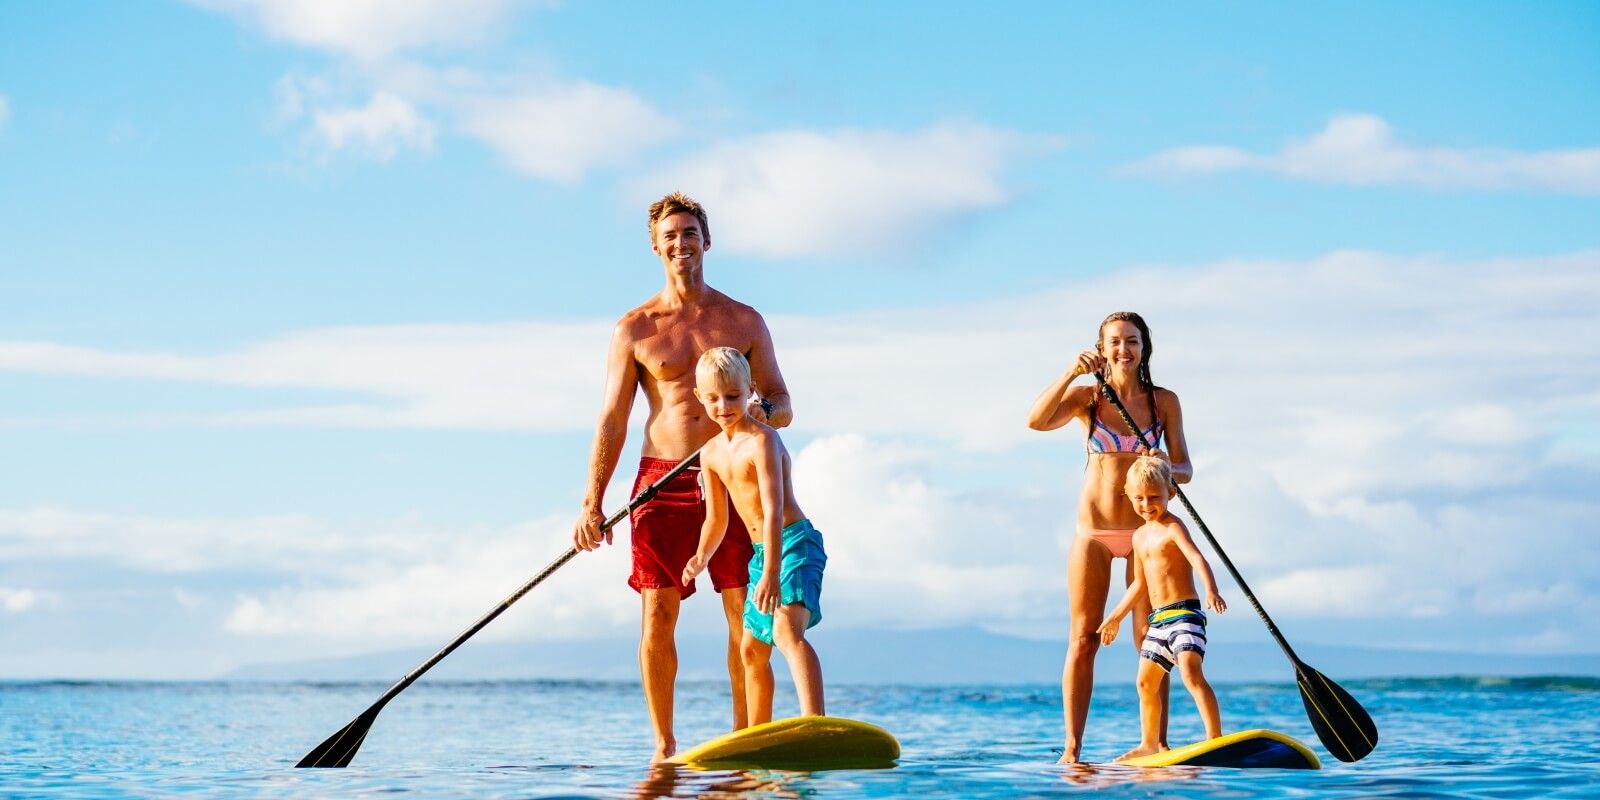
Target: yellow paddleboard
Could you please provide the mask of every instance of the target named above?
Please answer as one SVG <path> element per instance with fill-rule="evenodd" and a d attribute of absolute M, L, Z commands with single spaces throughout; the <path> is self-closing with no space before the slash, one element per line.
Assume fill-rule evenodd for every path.
<path fill-rule="evenodd" d="M 888 731 L 869 723 L 837 717 L 813 716 L 777 720 L 723 735 L 676 756 L 671 762 L 698 767 L 721 768 L 757 768 L 807 770 L 891 767 L 900 754 L 899 742 Z"/>
<path fill-rule="evenodd" d="M 1263 729 L 1256 729 L 1233 733 L 1155 754 L 1115 763 L 1133 767 L 1199 766 L 1241 768 L 1320 769 L 1320 763 L 1314 753 L 1303 744 L 1285 734 Z"/>

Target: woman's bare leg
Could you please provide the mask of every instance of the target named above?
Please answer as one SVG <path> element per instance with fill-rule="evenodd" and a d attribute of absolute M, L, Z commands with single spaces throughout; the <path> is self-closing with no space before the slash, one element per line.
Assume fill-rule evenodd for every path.
<path fill-rule="evenodd" d="M 1074 541 L 1069 554 L 1068 579 L 1070 626 L 1068 646 L 1062 682 L 1065 735 L 1063 754 L 1059 763 L 1076 763 L 1079 759 L 1083 734 L 1092 695 L 1094 659 L 1100 645 L 1098 629 L 1102 622 L 1109 588 L 1111 559 L 1109 550 L 1102 544 L 1080 534 Z"/>

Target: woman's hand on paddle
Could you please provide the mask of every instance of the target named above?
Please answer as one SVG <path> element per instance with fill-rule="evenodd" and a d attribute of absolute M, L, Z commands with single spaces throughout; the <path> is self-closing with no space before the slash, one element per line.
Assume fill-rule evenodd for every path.
<path fill-rule="evenodd" d="M 1109 645 L 1113 643 L 1117 636 L 1119 631 L 1121 621 L 1121 617 L 1114 617 L 1104 621 L 1099 629 L 1102 645 Z"/>
<path fill-rule="evenodd" d="M 589 551 L 598 549 L 602 542 L 609 545 L 612 540 L 612 534 L 610 530 L 602 530 L 605 518 L 602 512 L 597 509 L 585 509 L 575 526 L 573 539 L 575 548 L 584 551 Z"/>
<path fill-rule="evenodd" d="M 779 604 L 779 595 L 777 581 L 768 571 L 756 584 L 753 601 L 757 608 L 763 613 L 769 615 L 774 615 Z"/>
<path fill-rule="evenodd" d="M 1077 357 L 1073 371 L 1078 375 L 1086 375 L 1102 371 L 1106 363 L 1104 358 L 1094 350 L 1087 350 L 1080 353 Z"/>
<path fill-rule="evenodd" d="M 685 585 L 691 584 L 697 575 L 701 573 L 706 567 L 708 558 L 698 553 L 688 560 L 682 574 L 682 583 Z"/>

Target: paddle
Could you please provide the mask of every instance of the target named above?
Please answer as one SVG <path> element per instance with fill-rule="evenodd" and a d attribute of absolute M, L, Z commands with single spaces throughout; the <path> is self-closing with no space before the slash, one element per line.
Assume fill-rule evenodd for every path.
<path fill-rule="evenodd" d="M 1317 735 L 1329 752 L 1341 761 L 1354 762 L 1368 755 L 1376 746 L 1378 735 L 1375 724 L 1364 708 L 1343 688 L 1300 660 L 1251 591 L 1242 577 L 1175 481 L 1172 486 L 1174 492 L 1266 626 L 1268 631 L 1290 660 L 1296 672 L 1299 689 L 1310 721 Z M 1115 392 L 1100 373 L 1095 373 L 1100 391 L 1114 406 L 1145 448 L 1154 449 Z"/>
<path fill-rule="evenodd" d="M 342 768 L 348 765 L 363 742 L 378 714 L 386 704 L 459 646 L 493 620 L 532 589 L 578 554 L 579 550 L 573 546 L 436 653 L 387 690 L 378 700 L 343 728 L 321 743 L 297 763 L 296 767 Z M 645 488 L 623 508 L 612 514 L 601 526 L 601 531 L 607 531 L 655 496 L 663 485 L 697 462 L 699 455 L 697 451 Z"/>

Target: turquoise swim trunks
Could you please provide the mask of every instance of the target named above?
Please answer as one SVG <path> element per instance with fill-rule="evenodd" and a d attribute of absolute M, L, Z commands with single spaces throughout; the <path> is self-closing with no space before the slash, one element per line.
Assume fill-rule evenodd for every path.
<path fill-rule="evenodd" d="M 815 626 L 821 619 L 820 594 L 823 571 L 827 560 L 821 535 L 806 518 L 785 527 L 781 533 L 781 553 L 779 584 L 781 606 L 800 602 L 810 613 L 808 628 Z M 757 542 L 749 566 L 750 579 L 747 598 L 743 612 L 743 626 L 763 643 L 773 644 L 773 616 L 759 611 L 754 602 L 755 588 L 761 578 L 765 563 L 763 543 Z"/>

